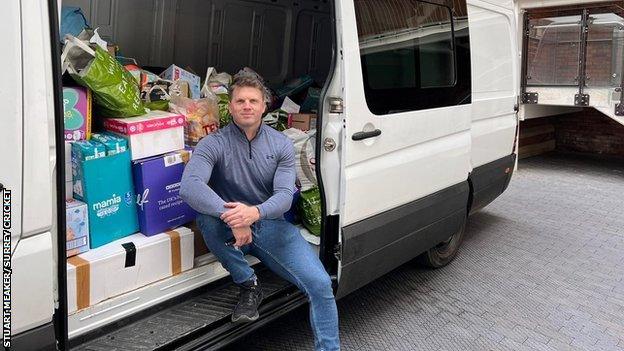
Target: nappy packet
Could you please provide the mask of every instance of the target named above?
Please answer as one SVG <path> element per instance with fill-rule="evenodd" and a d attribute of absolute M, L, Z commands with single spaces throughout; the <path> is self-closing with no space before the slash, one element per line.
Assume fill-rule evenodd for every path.
<path fill-rule="evenodd" d="M 101 143 L 105 146 L 106 154 L 108 156 L 117 154 L 125 151 L 128 149 L 127 144 L 127 140 L 121 137 L 115 135 L 111 133 L 98 133 L 91 136 L 92 139 Z"/>

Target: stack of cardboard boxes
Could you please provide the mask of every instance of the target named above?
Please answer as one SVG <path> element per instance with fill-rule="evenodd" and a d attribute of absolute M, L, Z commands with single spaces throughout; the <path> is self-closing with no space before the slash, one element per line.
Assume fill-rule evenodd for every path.
<path fill-rule="evenodd" d="M 91 102 L 89 89 L 81 87 L 64 87 L 65 112 L 66 198 L 68 277 L 68 300 L 71 313 L 109 298 L 192 268 L 194 256 L 194 235 L 191 230 L 182 226 L 192 221 L 197 214 L 179 197 L 179 187 L 184 166 L 190 158 L 191 150 L 185 149 L 184 140 L 185 116 L 161 111 L 152 111 L 143 116 L 122 119 L 97 116 L 104 128 L 103 132 L 91 133 Z"/>
<path fill-rule="evenodd" d="M 68 301 L 70 314 L 113 296 L 118 295 L 192 268 L 194 256 L 208 252 L 194 223 L 196 212 L 181 200 L 179 193 L 182 173 L 191 156 L 193 143 L 185 142 L 186 115 L 178 113 L 154 110 L 138 117 L 93 116 L 91 92 L 86 87 L 68 86 L 63 89 L 65 116 L 65 165 L 67 208 Z M 284 102 L 280 112 L 285 114 L 279 129 L 291 128 L 306 135 L 305 139 L 313 138 L 316 126 L 316 111 L 320 89 L 310 87 L 312 81 L 309 76 L 304 76 L 279 89 L 275 95 Z M 201 99 L 199 77 L 172 64 L 159 77 L 175 84 L 187 99 Z M 159 84 L 158 76 L 133 66 L 133 75 L 139 75 L 138 85 L 144 80 Z M 288 97 L 295 94 L 302 103 L 301 107 Z M 91 125 L 99 126 L 97 132 L 92 132 Z M 304 166 L 313 168 L 313 159 Z M 298 217 L 294 214 L 286 217 L 293 220 Z M 297 210 L 296 200 L 291 210 Z M 306 150 L 313 158 L 313 151 Z"/>

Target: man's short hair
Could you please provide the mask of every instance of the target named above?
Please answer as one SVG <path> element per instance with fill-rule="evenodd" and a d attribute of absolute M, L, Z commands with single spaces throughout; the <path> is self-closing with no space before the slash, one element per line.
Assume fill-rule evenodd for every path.
<path fill-rule="evenodd" d="M 271 94 L 267 87 L 266 87 L 261 79 L 255 72 L 250 72 L 242 70 L 233 76 L 233 81 L 229 88 L 229 94 L 231 99 L 233 97 L 233 93 L 236 88 L 243 87 L 249 87 L 259 89 L 263 95 L 263 97 L 265 104 L 269 105 L 271 98 Z"/>

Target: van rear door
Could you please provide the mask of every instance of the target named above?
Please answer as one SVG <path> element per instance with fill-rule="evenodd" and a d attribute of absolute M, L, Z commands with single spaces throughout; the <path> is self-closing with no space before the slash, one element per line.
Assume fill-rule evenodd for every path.
<path fill-rule="evenodd" d="M 470 170 L 470 109 L 471 95 L 470 72 L 470 49 L 466 6 L 465 1 L 453 1 L 461 6 L 454 8 L 452 1 L 384 0 L 353 0 L 339 2 L 339 11 L 342 18 L 343 68 L 345 82 L 344 105 L 346 138 L 344 148 L 344 210 L 342 214 L 343 237 L 338 296 L 342 296 L 360 287 L 449 237 L 464 222 L 469 191 L 467 176 Z"/>
<path fill-rule="evenodd" d="M 10 232 L 11 254 L 15 251 L 21 232 L 22 156 L 22 117 L 23 113 L 22 82 L 22 62 L 20 13 L 20 2 L 13 1 L 7 4 L 5 10 L 0 12 L 0 20 L 4 25 L 5 30 L 3 36 L 5 53 L 2 57 L 0 65 L 0 74 L 3 78 L 0 82 L 0 102 L 3 109 L 2 126 L 0 130 L 0 149 L 2 153 L 2 163 L 0 167 L 0 184 L 5 189 L 3 195 L 10 198 L 10 222 L 6 220 L 5 206 L 9 203 L 3 201 L 3 238 Z M 8 224 L 12 228 L 7 228 Z"/>

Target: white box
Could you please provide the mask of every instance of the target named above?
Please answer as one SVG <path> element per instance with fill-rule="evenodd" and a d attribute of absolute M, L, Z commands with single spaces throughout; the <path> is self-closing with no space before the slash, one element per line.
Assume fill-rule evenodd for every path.
<path fill-rule="evenodd" d="M 68 259 L 67 270 L 67 282 L 68 312 L 72 313 L 76 311 L 98 303 L 104 300 L 133 290 L 192 268 L 194 256 L 194 236 L 191 230 L 185 227 L 180 227 L 174 230 L 148 237 L 139 233 L 117 240 L 105 245 Z"/>
<path fill-rule="evenodd" d="M 70 142 L 66 142 L 64 143 L 65 149 L 65 178 L 66 182 L 71 182 L 72 180 L 72 172 L 71 151 L 71 144 Z"/>
<path fill-rule="evenodd" d="M 104 121 L 104 127 L 108 130 L 114 132 L 128 140 L 132 160 L 144 158 L 179 150 L 184 148 L 184 127 L 186 119 L 183 115 L 162 111 L 154 110 L 145 115 L 128 118 L 106 118 Z"/>
<path fill-rule="evenodd" d="M 68 199 L 73 199 L 73 183 L 71 180 L 65 182 L 65 198 Z"/>

